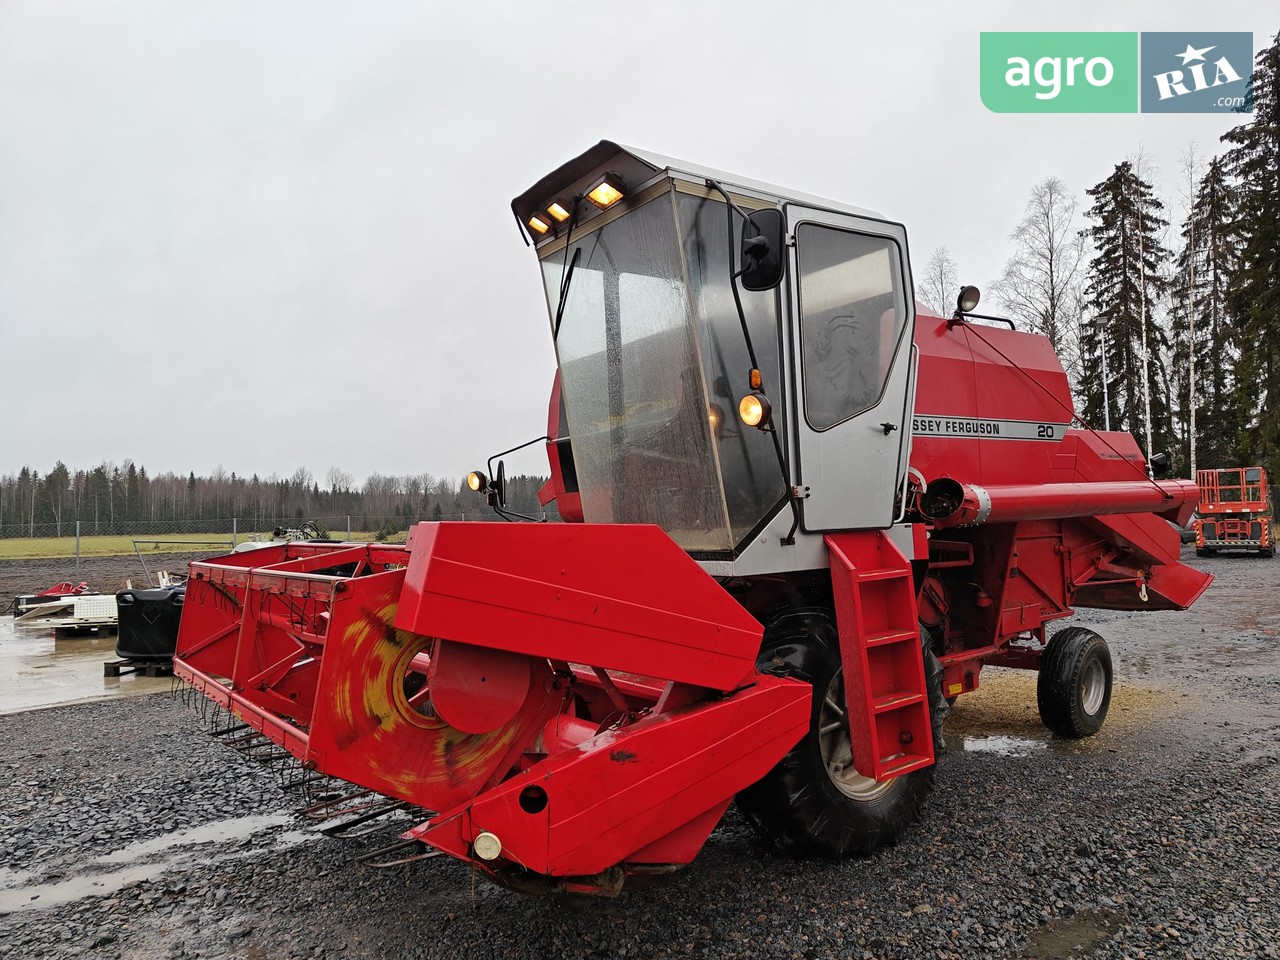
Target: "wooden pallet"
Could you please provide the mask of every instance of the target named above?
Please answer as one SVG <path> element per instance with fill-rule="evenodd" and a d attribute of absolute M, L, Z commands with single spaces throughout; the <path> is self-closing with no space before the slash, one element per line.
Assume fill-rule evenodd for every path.
<path fill-rule="evenodd" d="M 173 675 L 173 666 L 171 661 L 140 661 L 124 659 L 113 661 L 104 662 L 104 677 L 119 677 L 130 674 L 154 678 L 159 677 L 168 677 Z"/>

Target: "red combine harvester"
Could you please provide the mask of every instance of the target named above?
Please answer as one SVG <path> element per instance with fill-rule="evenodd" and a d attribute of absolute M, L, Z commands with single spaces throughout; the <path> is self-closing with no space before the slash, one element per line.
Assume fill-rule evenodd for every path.
<path fill-rule="evenodd" d="M 1199 497 L 1192 482 L 1153 479 L 1130 435 L 1077 429 L 1067 379 L 1046 338 L 968 322 L 978 291 L 965 287 L 954 317 L 931 316 L 914 306 L 905 228 L 873 214 L 603 141 L 548 175 L 512 203 L 540 261 L 559 370 L 546 441 L 553 475 L 544 494 L 570 523 L 420 523 L 403 546 L 295 543 L 192 564 L 174 671 L 239 721 L 226 734 L 422 812 L 422 822 L 403 835 L 409 859 L 446 853 L 517 889 L 617 893 L 629 877 L 667 872 L 691 861 L 734 798 L 749 821 L 785 852 L 832 857 L 869 853 L 898 839 L 930 790 L 945 701 L 976 688 L 985 663 L 1038 670 L 1040 715 L 1062 737 L 1089 736 L 1101 727 L 1110 699 L 1113 667 L 1105 641 L 1087 628 L 1047 629 L 1079 606 L 1129 610 L 1186 609 L 1211 579 L 1179 563 L 1179 536 L 1166 519 L 1185 524 Z M 475 472 L 468 481 L 506 515 L 501 463 L 492 479 Z"/>
<path fill-rule="evenodd" d="M 1201 492 L 1194 524 L 1197 556 L 1212 556 L 1221 551 L 1237 551 L 1254 552 L 1264 557 L 1274 557 L 1275 549 L 1267 472 L 1260 467 L 1197 470 L 1197 482 Z"/>

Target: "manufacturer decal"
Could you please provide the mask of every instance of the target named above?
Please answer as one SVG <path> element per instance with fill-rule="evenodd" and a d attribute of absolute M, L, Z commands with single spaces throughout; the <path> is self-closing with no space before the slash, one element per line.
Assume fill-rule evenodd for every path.
<path fill-rule="evenodd" d="M 1070 424 L 1064 423 L 916 415 L 912 421 L 913 434 L 918 437 L 974 438 L 982 439 L 1062 441 Z"/>

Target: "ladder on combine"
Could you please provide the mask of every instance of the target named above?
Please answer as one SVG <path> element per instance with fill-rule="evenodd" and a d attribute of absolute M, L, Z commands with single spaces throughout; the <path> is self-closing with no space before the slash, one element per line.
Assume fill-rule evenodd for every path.
<path fill-rule="evenodd" d="M 934 758 L 927 684 L 922 660 L 914 584 L 909 562 L 884 531 L 831 534 L 825 538 L 830 557 L 837 622 L 840 635 L 855 768 L 861 775 L 879 780 L 900 776 L 930 765 Z"/>

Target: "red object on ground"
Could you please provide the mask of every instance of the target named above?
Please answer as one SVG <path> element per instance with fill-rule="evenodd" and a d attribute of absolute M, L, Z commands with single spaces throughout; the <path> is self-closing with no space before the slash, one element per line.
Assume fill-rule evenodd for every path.
<path fill-rule="evenodd" d="M 87 582 L 82 581 L 78 584 L 74 584 L 70 581 L 62 581 L 34 595 L 38 597 L 53 596 L 62 596 L 79 595 L 91 592 Z"/>

